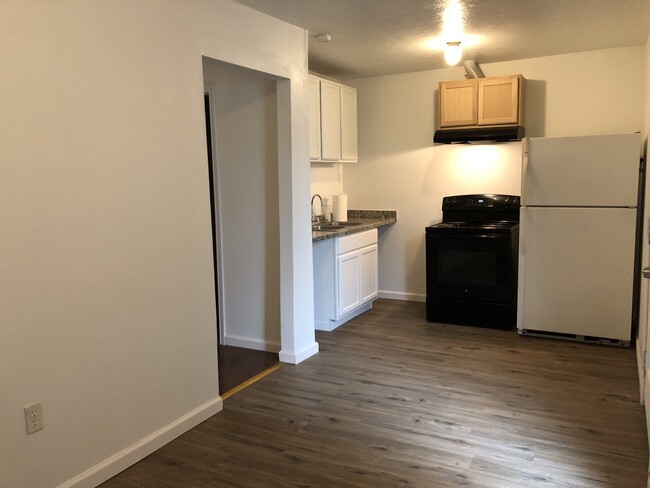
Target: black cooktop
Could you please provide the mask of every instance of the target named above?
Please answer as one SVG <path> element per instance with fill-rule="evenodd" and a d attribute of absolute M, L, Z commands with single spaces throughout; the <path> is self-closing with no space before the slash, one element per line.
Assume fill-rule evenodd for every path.
<path fill-rule="evenodd" d="M 442 222 L 428 227 L 427 232 L 451 234 L 461 234 L 477 232 L 484 233 L 511 233 L 514 229 L 518 229 L 519 219 L 520 197 L 512 195 L 486 194 L 473 194 L 444 197 L 442 202 L 443 218 Z"/>

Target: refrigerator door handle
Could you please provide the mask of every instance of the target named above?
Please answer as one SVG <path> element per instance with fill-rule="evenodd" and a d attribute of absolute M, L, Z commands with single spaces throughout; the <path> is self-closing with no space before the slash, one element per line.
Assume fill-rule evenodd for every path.
<path fill-rule="evenodd" d="M 526 243 L 525 236 L 526 218 L 527 208 L 522 206 L 520 209 L 520 214 L 519 237 L 519 249 L 518 249 L 520 260 L 525 256 L 526 252 Z"/>
<path fill-rule="evenodd" d="M 527 198 L 526 185 L 528 169 L 528 138 L 524 137 L 522 145 L 522 169 L 521 167 L 522 174 L 522 178 L 520 201 L 520 205 L 523 207 L 527 205 Z"/>
<path fill-rule="evenodd" d="M 642 272 L 643 278 L 650 279 L 650 267 L 645 267 Z"/>

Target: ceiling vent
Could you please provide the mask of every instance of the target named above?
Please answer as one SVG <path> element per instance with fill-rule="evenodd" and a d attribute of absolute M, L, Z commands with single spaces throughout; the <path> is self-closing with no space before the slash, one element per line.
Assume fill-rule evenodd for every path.
<path fill-rule="evenodd" d="M 468 60 L 463 63 L 466 73 L 466 78 L 469 79 L 480 78 L 484 78 L 485 76 L 478 64 L 475 60 Z"/>

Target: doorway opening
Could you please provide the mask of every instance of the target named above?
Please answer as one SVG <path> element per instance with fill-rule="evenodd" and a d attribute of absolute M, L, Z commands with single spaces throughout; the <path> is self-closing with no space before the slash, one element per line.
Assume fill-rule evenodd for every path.
<path fill-rule="evenodd" d="M 276 80 L 268 75 L 204 57 L 204 103 L 210 189 L 215 298 L 217 317 L 219 392 L 222 396 L 279 363 L 280 327 L 279 208 Z"/>

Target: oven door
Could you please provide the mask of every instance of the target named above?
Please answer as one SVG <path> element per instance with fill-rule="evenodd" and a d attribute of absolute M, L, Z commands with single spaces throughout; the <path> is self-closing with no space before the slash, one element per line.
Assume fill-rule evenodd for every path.
<path fill-rule="evenodd" d="M 515 267 L 513 259 L 513 244 L 511 235 L 505 234 L 440 235 L 428 231 L 426 236 L 427 298 L 440 298 L 507 303 L 512 302 L 515 291 Z"/>

